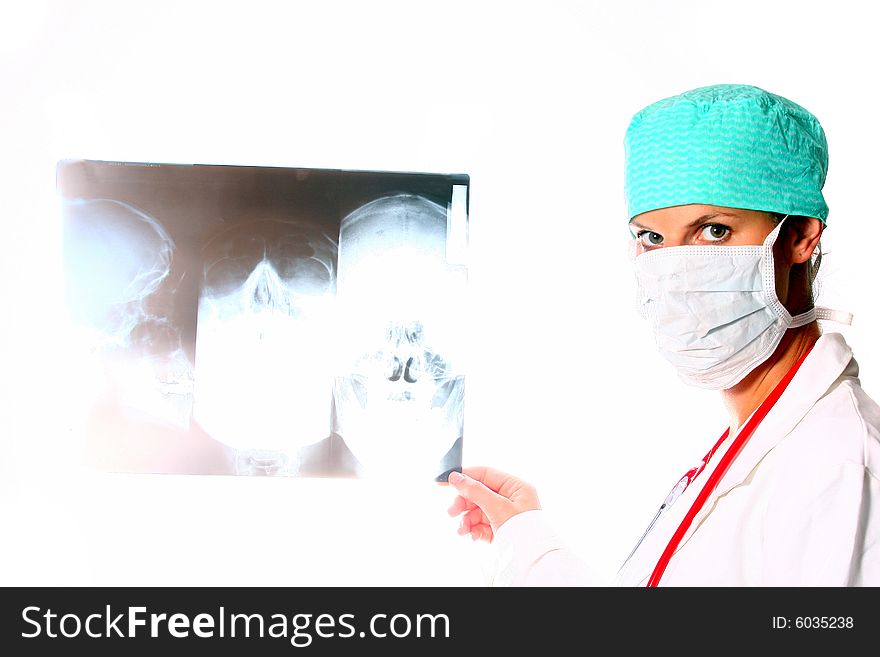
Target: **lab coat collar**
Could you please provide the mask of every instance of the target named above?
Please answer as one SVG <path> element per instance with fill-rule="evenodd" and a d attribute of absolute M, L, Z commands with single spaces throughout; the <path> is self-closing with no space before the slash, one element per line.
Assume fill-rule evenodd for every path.
<path fill-rule="evenodd" d="M 680 543 L 676 552 L 685 546 L 704 519 L 713 509 L 718 498 L 744 482 L 762 459 L 791 432 L 818 400 L 827 392 L 841 376 L 858 377 L 858 369 L 850 348 L 840 333 L 830 333 L 821 336 L 780 398 L 752 434 L 693 520 L 687 532 Z M 683 515 L 698 491 L 690 488 L 700 489 L 709 473 L 711 464 L 686 492 L 673 509 L 682 504 L 686 505 L 673 512 Z M 641 578 L 634 580 L 644 584 L 655 562 L 646 562 L 634 567 L 639 569 Z M 649 535 L 644 547 L 660 538 Z M 725 451 L 734 440 L 729 437 L 726 441 Z M 713 458 L 716 464 L 722 459 L 720 453 Z M 651 549 L 663 550 L 656 544 Z"/>
<path fill-rule="evenodd" d="M 751 435 L 720 481 L 712 497 L 720 496 L 742 483 L 754 468 L 802 419 L 818 400 L 827 393 L 837 379 L 844 373 L 854 377 L 858 377 L 858 367 L 852 357 L 852 351 L 840 333 L 831 333 L 820 336 L 815 345 L 782 395 Z"/>

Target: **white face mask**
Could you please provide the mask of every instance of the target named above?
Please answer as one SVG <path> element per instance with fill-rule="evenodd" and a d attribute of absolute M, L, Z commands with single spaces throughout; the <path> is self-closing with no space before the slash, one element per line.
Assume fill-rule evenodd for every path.
<path fill-rule="evenodd" d="M 782 225 L 781 221 L 760 246 L 687 246 L 658 248 L 635 257 L 639 310 L 651 323 L 660 352 L 675 368 L 686 383 L 708 389 L 726 389 L 735 385 L 773 353 L 787 329 L 803 326 L 817 319 L 839 317 L 835 312 L 815 308 L 793 317 L 777 298 L 773 247 Z"/>

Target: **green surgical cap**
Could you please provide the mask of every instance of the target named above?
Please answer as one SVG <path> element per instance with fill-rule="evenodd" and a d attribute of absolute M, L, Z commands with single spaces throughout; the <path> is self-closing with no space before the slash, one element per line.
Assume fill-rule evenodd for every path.
<path fill-rule="evenodd" d="M 828 165 L 827 143 L 822 126 L 810 112 L 791 101 L 753 86 L 724 84 L 695 89 L 651 104 L 632 118 L 625 137 L 625 192 L 630 220 L 641 213 L 662 208 L 688 204 L 703 204 L 814 217 L 827 221 L 828 208 L 822 193 Z"/>

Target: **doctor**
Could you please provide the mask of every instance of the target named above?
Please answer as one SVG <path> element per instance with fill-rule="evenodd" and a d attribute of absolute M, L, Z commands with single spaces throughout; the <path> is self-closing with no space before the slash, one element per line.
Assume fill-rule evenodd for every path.
<path fill-rule="evenodd" d="M 829 213 L 822 193 L 827 167 L 827 147 L 823 129 L 812 114 L 789 100 L 749 85 L 719 85 L 692 90 L 653 104 L 634 115 L 627 131 L 625 183 L 641 312 L 651 323 L 659 349 L 687 384 L 718 390 L 731 420 L 728 430 L 707 442 L 708 453 L 678 480 L 614 580 L 619 585 L 796 586 L 880 586 L 880 407 L 861 390 L 853 352 L 839 333 L 822 333 L 816 319 L 849 322 L 846 314 L 813 306 L 812 283 L 822 256 L 818 245 Z M 498 560 L 494 585 L 601 585 L 556 536 L 542 514 L 535 488 L 511 475 L 490 468 L 474 467 L 448 477 L 458 494 L 449 513 L 461 516 L 459 533 L 493 543 Z"/>

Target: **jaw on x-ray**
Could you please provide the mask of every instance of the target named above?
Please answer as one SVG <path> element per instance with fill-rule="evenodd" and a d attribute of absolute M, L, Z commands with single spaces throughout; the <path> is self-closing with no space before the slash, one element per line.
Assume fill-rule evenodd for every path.
<path fill-rule="evenodd" d="M 66 161 L 59 164 L 67 297 L 73 322 L 89 338 L 107 376 L 90 431 L 102 436 L 90 446 L 107 470 L 311 476 L 367 476 L 391 472 L 445 480 L 446 473 L 461 466 L 464 398 L 464 316 L 467 176 L 450 175 Z"/>

